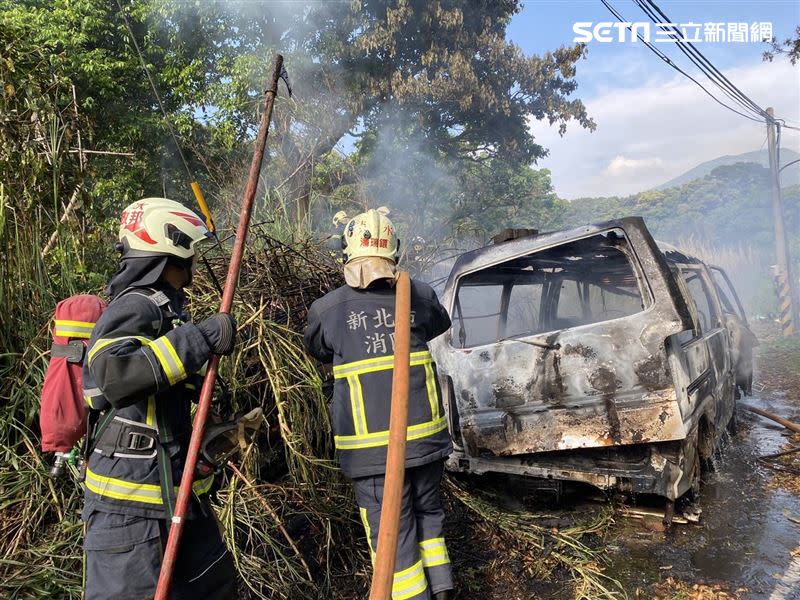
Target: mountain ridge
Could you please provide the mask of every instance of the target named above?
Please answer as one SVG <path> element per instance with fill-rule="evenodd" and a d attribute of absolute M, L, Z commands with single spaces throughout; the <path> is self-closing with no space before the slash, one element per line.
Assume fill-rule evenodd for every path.
<path fill-rule="evenodd" d="M 724 155 L 699 164 L 685 172 L 651 189 L 658 191 L 682 185 L 710 174 L 716 167 L 744 162 L 755 163 L 765 167 L 769 166 L 768 152 L 765 148 L 760 150 L 734 155 Z M 782 186 L 795 185 L 800 184 L 800 163 L 791 166 L 782 173 Z M 780 155 L 782 166 L 800 158 L 800 154 L 788 148 L 781 148 Z"/>

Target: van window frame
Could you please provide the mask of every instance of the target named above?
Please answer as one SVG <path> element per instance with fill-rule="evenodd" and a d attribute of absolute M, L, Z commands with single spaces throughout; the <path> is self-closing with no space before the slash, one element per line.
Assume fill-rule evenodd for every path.
<path fill-rule="evenodd" d="M 453 343 L 454 339 L 455 323 L 459 318 L 456 312 L 463 279 L 472 274 L 492 268 L 498 265 L 582 240 L 615 232 L 625 240 L 625 248 L 620 250 L 626 257 L 635 277 L 638 291 L 643 305 L 642 309 L 632 314 L 596 322 L 558 329 L 550 329 L 540 332 L 516 335 L 508 339 L 515 339 L 545 337 L 561 331 L 576 330 L 586 327 L 594 327 L 599 324 L 640 315 L 654 310 L 656 304 L 654 295 L 640 259 L 634 249 L 627 232 L 619 225 L 590 232 L 585 235 L 577 236 L 544 245 L 535 249 L 508 255 L 481 266 L 459 273 L 453 284 L 454 291 L 450 301 L 450 312 L 452 316 L 453 326 L 447 331 L 446 338 L 449 346 L 456 351 L 471 352 L 479 348 L 499 344 L 498 340 L 462 347 Z M 540 311 L 540 318 L 546 304 L 546 296 L 558 294 L 560 290 L 553 290 L 552 282 L 548 282 L 542 292 Z M 502 313 L 498 319 L 498 329 L 500 324 Z"/>
<path fill-rule="evenodd" d="M 690 311 L 693 322 L 693 338 L 701 338 L 722 327 L 722 320 L 723 308 L 717 294 L 715 283 L 705 264 L 699 262 L 692 264 L 676 264 L 680 281 L 680 285 L 686 301 L 690 306 Z M 709 306 L 714 312 L 714 319 L 705 331 L 701 327 L 699 310 L 689 287 L 686 275 L 688 271 L 696 272 Z M 711 320 L 711 314 L 708 319 Z"/>

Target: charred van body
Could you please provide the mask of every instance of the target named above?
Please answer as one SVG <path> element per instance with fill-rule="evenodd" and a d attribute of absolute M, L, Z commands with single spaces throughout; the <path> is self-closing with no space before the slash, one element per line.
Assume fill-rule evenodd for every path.
<path fill-rule="evenodd" d="M 450 468 L 477 473 L 497 472 L 560 480 L 584 481 L 600 488 L 658 494 L 672 501 L 698 485 L 701 462 L 710 457 L 734 414 L 735 397 L 742 391 L 750 392 L 753 338 L 733 288 L 723 271 L 654 241 L 641 218 L 632 217 L 565 231 L 514 238 L 464 254 L 454 265 L 443 294 L 443 303 L 451 315 L 453 327 L 430 345 L 440 372 L 442 392 L 456 451 L 449 461 Z"/>

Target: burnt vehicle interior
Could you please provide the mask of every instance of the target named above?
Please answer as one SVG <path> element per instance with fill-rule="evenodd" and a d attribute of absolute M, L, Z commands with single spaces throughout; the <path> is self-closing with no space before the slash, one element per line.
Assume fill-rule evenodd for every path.
<path fill-rule="evenodd" d="M 515 338 L 592 324 L 632 315 L 644 310 L 650 303 L 650 290 L 641 288 L 626 238 L 621 230 L 611 230 L 507 261 L 461 277 L 455 303 L 451 344 L 458 348 L 468 348 Z"/>

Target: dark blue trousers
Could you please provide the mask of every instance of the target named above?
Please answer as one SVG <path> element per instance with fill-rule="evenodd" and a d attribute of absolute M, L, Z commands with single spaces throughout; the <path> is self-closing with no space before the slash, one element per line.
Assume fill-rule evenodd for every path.
<path fill-rule="evenodd" d="M 84 546 L 85 554 L 85 600 L 144 600 L 154 595 L 168 533 L 169 521 L 122 514 L 94 511 L 87 517 Z M 237 598 L 235 568 L 216 521 L 208 508 L 208 516 L 186 521 L 174 574 L 171 600 L 207 599 L 212 600 L 233 600 Z"/>

